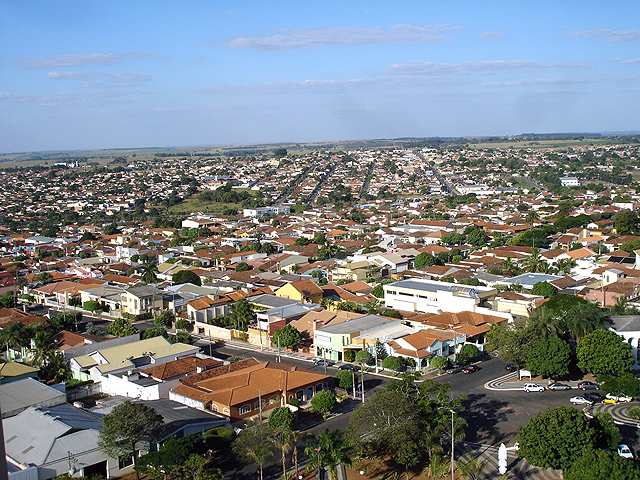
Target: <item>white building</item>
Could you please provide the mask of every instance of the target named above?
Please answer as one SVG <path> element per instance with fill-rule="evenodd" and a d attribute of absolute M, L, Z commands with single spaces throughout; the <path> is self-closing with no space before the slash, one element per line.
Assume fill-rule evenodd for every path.
<path fill-rule="evenodd" d="M 570 187 L 579 186 L 580 186 L 580 183 L 577 177 L 560 177 L 560 181 L 562 186 Z"/>
<path fill-rule="evenodd" d="M 455 312 L 467 311 L 485 313 L 500 316 L 505 316 L 505 314 L 489 310 L 497 292 L 496 288 L 463 285 L 422 279 L 408 279 L 383 286 L 386 307 L 401 310 L 428 313 Z"/>
<path fill-rule="evenodd" d="M 274 215 L 285 214 L 290 214 L 290 206 L 283 206 L 275 207 L 269 206 L 271 207 L 261 207 L 255 208 L 243 209 L 243 217 L 257 218 L 265 215 L 269 215 L 274 214 Z"/>

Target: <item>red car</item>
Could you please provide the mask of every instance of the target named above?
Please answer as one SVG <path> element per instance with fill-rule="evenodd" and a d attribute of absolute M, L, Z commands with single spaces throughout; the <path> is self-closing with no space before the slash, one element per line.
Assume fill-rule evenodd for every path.
<path fill-rule="evenodd" d="M 479 367 L 476 365 L 468 365 L 470 366 L 466 366 L 462 371 L 466 374 L 475 372 L 479 370 Z"/>

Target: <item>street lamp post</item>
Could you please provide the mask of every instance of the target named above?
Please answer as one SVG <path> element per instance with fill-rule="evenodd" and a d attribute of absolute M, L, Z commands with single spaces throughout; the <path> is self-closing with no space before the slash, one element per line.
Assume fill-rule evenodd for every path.
<path fill-rule="evenodd" d="M 261 389 L 258 389 L 259 401 L 259 415 L 260 423 L 264 422 L 263 421 L 262 410 L 262 405 L 261 394 L 262 392 L 266 393 L 267 392 Z"/>
<path fill-rule="evenodd" d="M 454 480 L 454 411 L 455 410 L 451 409 L 451 461 L 451 480 Z"/>

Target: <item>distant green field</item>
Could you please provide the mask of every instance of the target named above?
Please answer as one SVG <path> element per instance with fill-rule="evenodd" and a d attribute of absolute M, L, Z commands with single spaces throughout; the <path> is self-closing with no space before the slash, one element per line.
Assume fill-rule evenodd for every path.
<path fill-rule="evenodd" d="M 206 202 L 200 199 L 198 195 L 196 195 L 186 199 L 178 204 L 174 205 L 167 210 L 167 214 L 175 214 L 185 212 L 198 212 L 198 211 L 210 213 L 221 213 L 226 208 L 230 208 L 238 210 L 240 212 L 243 208 L 240 203 L 210 202 Z M 254 196 L 257 196 L 257 192 L 247 189 L 239 189 L 237 190 L 249 192 Z"/>
<path fill-rule="evenodd" d="M 605 145 L 618 143 L 615 140 L 603 138 L 588 138 L 585 140 L 570 139 L 564 140 L 546 140 L 524 141 L 490 142 L 486 142 L 469 144 L 469 148 L 476 149 L 496 148 L 497 149 L 511 148 L 518 149 L 536 149 L 559 148 L 563 148 L 577 146 Z"/>

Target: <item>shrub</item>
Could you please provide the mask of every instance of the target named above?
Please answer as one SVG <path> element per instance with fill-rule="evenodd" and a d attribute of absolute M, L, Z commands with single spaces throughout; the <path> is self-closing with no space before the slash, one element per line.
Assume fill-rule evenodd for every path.
<path fill-rule="evenodd" d="M 160 336 L 165 336 L 167 333 L 164 327 L 160 326 L 156 326 L 148 329 L 144 331 L 141 337 L 143 340 L 146 339 L 155 337 Z"/>
<path fill-rule="evenodd" d="M 355 362 L 369 365 L 374 362 L 373 355 L 369 352 L 365 350 L 361 350 L 356 353 L 355 358 Z"/>
<path fill-rule="evenodd" d="M 326 413 L 330 411 L 335 407 L 336 403 L 336 395 L 329 390 L 322 390 L 314 395 L 311 400 L 311 404 L 315 411 L 320 412 Z"/>
<path fill-rule="evenodd" d="M 356 355 L 355 351 L 350 349 L 346 349 L 344 352 L 344 361 L 347 362 L 354 362 L 356 357 Z"/>
<path fill-rule="evenodd" d="M 193 325 L 188 320 L 181 318 L 175 321 L 175 328 L 179 330 L 191 331 L 193 329 Z"/>
<path fill-rule="evenodd" d="M 208 449 L 215 451 L 224 449 L 230 446 L 235 439 L 236 435 L 232 427 L 217 427 L 206 431 L 204 435 L 204 440 Z"/>
<path fill-rule="evenodd" d="M 628 410 L 627 414 L 630 418 L 638 420 L 640 419 L 640 407 L 633 407 Z"/>
<path fill-rule="evenodd" d="M 84 302 L 82 306 L 84 310 L 92 311 L 96 311 L 100 309 L 100 304 L 96 301 L 86 301 L 88 302 Z"/>
<path fill-rule="evenodd" d="M 383 360 L 382 364 L 382 368 L 385 369 L 397 371 L 404 371 L 404 363 L 399 357 L 389 356 Z"/>
<path fill-rule="evenodd" d="M 340 388 L 348 389 L 353 387 L 353 383 L 354 373 L 348 370 L 340 370 L 336 373 L 335 378 L 337 379 L 337 383 Z"/>
<path fill-rule="evenodd" d="M 442 356 L 435 356 L 430 359 L 429 363 L 431 367 L 437 369 L 441 369 L 445 367 L 449 362 L 447 358 Z"/>
<path fill-rule="evenodd" d="M 460 352 L 456 355 L 456 359 L 459 363 L 463 363 L 476 356 L 480 353 L 478 347 L 472 344 L 466 344 L 461 347 Z"/>
<path fill-rule="evenodd" d="M 288 402 L 289 404 L 294 406 L 299 407 L 300 403 L 300 401 L 295 397 L 291 397 Z"/>
<path fill-rule="evenodd" d="M 268 419 L 268 424 L 271 428 L 278 429 L 285 429 L 290 430 L 292 427 L 295 419 L 295 415 L 289 408 L 285 407 L 275 407 L 271 412 Z"/>

